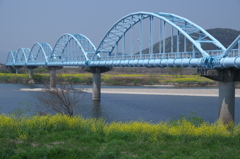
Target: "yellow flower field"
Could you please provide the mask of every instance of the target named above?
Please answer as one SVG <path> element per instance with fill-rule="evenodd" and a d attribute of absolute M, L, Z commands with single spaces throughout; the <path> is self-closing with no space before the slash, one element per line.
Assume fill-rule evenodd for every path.
<path fill-rule="evenodd" d="M 11 132 L 16 138 L 21 139 L 25 139 L 34 134 L 41 131 L 46 132 L 66 130 L 78 130 L 82 129 L 88 132 L 101 132 L 107 135 L 112 133 L 116 133 L 123 132 L 132 134 L 137 136 L 135 137 L 148 136 L 149 139 L 156 140 L 163 135 L 183 135 L 198 136 L 207 137 L 216 136 L 233 137 L 240 134 L 240 129 L 239 125 L 235 126 L 229 132 L 229 126 L 222 124 L 218 122 L 212 124 L 204 122 L 197 126 L 187 120 L 183 119 L 177 121 L 173 124 L 169 122 L 161 122 L 156 124 L 145 122 L 135 122 L 137 121 L 129 122 L 117 122 L 107 123 L 100 119 L 85 119 L 79 116 L 71 117 L 64 115 L 57 114 L 57 115 L 36 116 L 28 117 L 16 118 L 4 115 L 0 115 L 0 132 Z"/>

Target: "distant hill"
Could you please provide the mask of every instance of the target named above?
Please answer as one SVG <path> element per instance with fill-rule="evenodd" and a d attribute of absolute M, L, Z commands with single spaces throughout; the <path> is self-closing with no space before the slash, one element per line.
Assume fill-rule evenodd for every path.
<path fill-rule="evenodd" d="M 227 48 L 236 38 L 236 37 L 240 35 L 240 31 L 234 30 L 235 29 L 221 28 L 213 28 L 215 29 L 211 29 L 205 30 L 218 40 Z M 166 52 L 171 52 L 171 39 L 172 38 L 168 37 L 165 42 L 166 44 Z M 205 50 L 214 50 L 216 49 L 214 45 L 208 44 L 203 44 L 202 47 Z M 180 41 L 179 45 L 180 47 L 180 51 L 181 53 L 184 49 L 184 38 L 182 34 L 180 37 Z M 158 53 L 159 51 L 159 42 L 157 43 L 155 43 L 153 47 L 153 51 L 154 53 Z M 192 50 L 192 46 L 190 42 L 188 40 L 187 45 L 187 50 Z M 149 51 L 149 49 L 147 48 L 143 50 L 143 54 L 147 54 Z M 174 36 L 174 43 L 176 43 L 176 36 Z M 174 53 L 176 50 L 176 44 L 173 49 L 174 49 Z"/>
<path fill-rule="evenodd" d="M 219 28 L 214 28 L 216 29 L 211 29 L 205 30 L 208 32 L 214 37 L 222 43 L 226 48 L 240 35 L 240 31 L 234 30 L 235 29 Z"/>

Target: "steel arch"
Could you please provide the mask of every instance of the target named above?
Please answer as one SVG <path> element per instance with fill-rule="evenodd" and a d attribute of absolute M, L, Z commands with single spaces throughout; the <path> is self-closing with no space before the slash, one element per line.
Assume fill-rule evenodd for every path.
<path fill-rule="evenodd" d="M 31 63 L 44 62 L 48 62 L 48 59 L 52 52 L 52 50 L 51 46 L 47 43 L 35 43 L 31 49 L 31 51 L 28 57 L 27 62 L 28 64 Z M 42 55 L 39 54 L 42 53 Z"/>
<path fill-rule="evenodd" d="M 107 53 L 111 53 L 116 45 L 127 31 L 134 25 L 142 20 L 147 18 L 150 17 L 155 17 L 160 19 L 169 24 L 175 28 L 185 36 L 201 53 L 203 57 L 208 57 L 209 55 L 206 51 L 202 49 L 201 44 L 204 43 L 212 43 L 223 51 L 227 50 L 226 49 L 221 43 L 202 28 L 189 20 L 185 18 L 178 16 L 174 14 L 167 13 L 163 13 L 159 12 L 160 13 L 144 12 L 135 12 L 137 13 L 132 13 L 126 16 L 125 16 L 115 23 L 106 34 L 98 46 L 95 54 L 97 55 L 102 52 Z M 127 21 L 129 23 L 124 23 Z"/>
<path fill-rule="evenodd" d="M 89 59 L 88 57 L 90 54 L 94 54 L 96 50 L 96 48 L 90 40 L 85 36 L 81 34 L 71 34 L 67 33 L 67 34 L 62 35 L 58 40 L 55 45 L 53 49 L 52 53 L 50 57 L 50 61 L 53 62 L 57 62 L 61 61 L 62 62 L 67 62 L 62 58 L 64 51 L 71 40 L 74 40 L 79 47 L 82 51 L 84 55 L 86 61 L 90 60 Z"/>
<path fill-rule="evenodd" d="M 9 63 L 14 64 L 15 64 L 15 60 L 16 54 L 18 52 L 15 51 L 11 51 L 8 53 L 7 62 L 7 63 L 11 64 Z"/>
<path fill-rule="evenodd" d="M 238 57 L 240 54 L 240 34 L 229 46 L 221 55 L 218 56 L 223 57 L 224 57 L 228 56 L 230 51 L 237 45 L 238 45 L 239 52 L 238 53 Z"/>
<path fill-rule="evenodd" d="M 27 62 L 27 58 L 30 52 L 30 49 L 28 48 L 21 48 L 17 51 L 15 61 L 15 64 L 22 64 L 22 63 L 26 64 Z"/>

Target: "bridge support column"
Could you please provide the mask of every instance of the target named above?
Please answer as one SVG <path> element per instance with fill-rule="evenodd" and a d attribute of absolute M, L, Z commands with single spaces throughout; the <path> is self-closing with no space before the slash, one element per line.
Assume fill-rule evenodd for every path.
<path fill-rule="evenodd" d="M 92 82 L 93 86 L 92 91 L 92 100 L 97 101 L 99 101 L 101 97 L 101 77 L 100 68 L 96 68 L 95 71 L 94 73 L 93 71 Z"/>
<path fill-rule="evenodd" d="M 29 71 L 29 79 L 33 79 L 33 69 L 38 68 L 35 66 L 28 66 L 27 68 Z"/>
<path fill-rule="evenodd" d="M 56 70 L 54 69 L 50 69 L 50 88 L 56 88 Z"/>
<path fill-rule="evenodd" d="M 23 67 L 19 66 L 14 66 L 15 70 L 16 70 L 16 74 L 19 74 L 19 69 Z"/>
<path fill-rule="evenodd" d="M 16 68 L 16 74 L 19 74 L 19 68 Z"/>
<path fill-rule="evenodd" d="M 225 123 L 230 123 L 228 122 L 234 121 L 235 105 L 235 82 L 229 82 L 219 81 L 219 120 Z"/>
<path fill-rule="evenodd" d="M 29 69 L 29 79 L 33 79 L 33 69 Z"/>
<path fill-rule="evenodd" d="M 56 88 L 56 71 L 62 68 L 63 67 L 55 66 L 50 66 L 52 67 L 48 67 L 48 69 L 50 72 L 50 89 L 55 88 Z"/>
<path fill-rule="evenodd" d="M 235 81 L 240 81 L 240 70 L 231 68 L 227 68 L 229 69 L 198 69 L 198 73 L 202 76 L 206 77 L 213 80 L 219 81 L 219 120 L 224 123 L 227 124 L 231 122 L 234 122 L 235 106 Z"/>
<path fill-rule="evenodd" d="M 92 89 L 92 100 L 96 101 L 100 101 L 101 99 L 101 73 L 103 73 L 111 70 L 111 67 L 84 67 L 82 68 L 84 71 L 91 72 L 93 74 L 92 79 L 93 86 Z"/>
<path fill-rule="evenodd" d="M 28 66 L 27 68 L 29 71 L 29 82 L 27 83 L 35 83 L 33 79 L 33 69 L 38 68 L 35 66 Z"/>

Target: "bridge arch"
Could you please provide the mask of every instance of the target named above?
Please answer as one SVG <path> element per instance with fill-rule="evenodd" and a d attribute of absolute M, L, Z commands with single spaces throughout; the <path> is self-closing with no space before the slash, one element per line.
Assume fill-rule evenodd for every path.
<path fill-rule="evenodd" d="M 24 64 L 22 63 L 26 64 L 27 62 L 27 57 L 29 56 L 30 50 L 29 48 L 20 48 L 17 52 L 16 54 L 15 61 L 16 64 Z"/>
<path fill-rule="evenodd" d="M 8 54 L 7 59 L 7 63 L 5 64 L 14 65 L 15 63 L 15 57 L 17 52 L 15 51 L 10 51 Z"/>
<path fill-rule="evenodd" d="M 36 63 L 40 64 L 48 62 L 48 59 L 52 52 L 52 47 L 47 43 L 35 43 L 31 49 L 31 51 L 27 59 L 27 63 L 30 64 L 36 64 Z"/>
<path fill-rule="evenodd" d="M 66 62 L 83 61 L 88 61 L 94 54 L 96 50 L 96 48 L 93 44 L 85 35 L 79 34 L 68 34 L 68 33 L 61 36 L 56 43 L 53 49 L 52 53 L 50 57 L 50 61 L 53 62 Z"/>
<path fill-rule="evenodd" d="M 210 44 L 214 45 L 222 52 L 226 50 L 226 49 L 221 43 L 202 28 L 196 24 L 185 18 L 178 16 L 174 14 L 167 13 L 137 12 L 136 13 L 132 13 L 122 18 L 113 25 L 101 41 L 96 51 L 96 55 L 101 55 L 105 53 L 110 55 L 118 44 L 121 39 L 124 39 L 125 33 L 132 29 L 135 24 L 140 23 L 140 34 L 142 34 L 142 21 L 148 18 L 150 19 L 150 33 L 149 46 L 150 50 L 153 49 L 152 36 L 152 30 L 151 32 L 153 22 L 153 18 L 158 18 L 160 21 L 160 28 L 162 36 L 162 47 L 165 47 L 165 27 L 166 23 L 176 29 L 178 33 L 176 38 L 179 38 L 180 34 L 184 36 L 184 38 L 189 40 L 197 49 L 203 57 L 211 56 L 202 48 L 202 44 Z M 165 48 L 161 48 L 161 52 L 159 48 L 159 53 L 165 53 Z M 140 37 L 140 47 L 142 47 L 142 35 Z M 125 45 L 123 41 L 123 45 Z M 163 56 L 160 58 L 164 58 Z M 142 48 L 138 49 L 141 50 Z"/>

